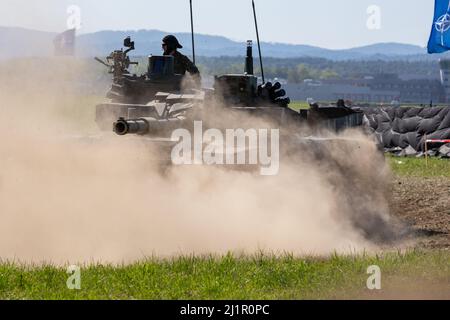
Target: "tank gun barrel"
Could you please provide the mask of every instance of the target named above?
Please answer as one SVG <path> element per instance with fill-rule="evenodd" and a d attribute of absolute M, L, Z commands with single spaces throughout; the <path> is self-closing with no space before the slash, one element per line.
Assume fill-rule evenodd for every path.
<path fill-rule="evenodd" d="M 113 131 L 118 135 L 126 135 L 131 134 L 144 135 L 162 131 L 169 131 L 174 129 L 180 127 L 184 119 L 185 118 L 154 119 L 156 118 L 143 117 L 143 118 L 134 119 L 130 119 L 120 118 L 113 124 Z"/>
<path fill-rule="evenodd" d="M 121 118 L 113 124 L 113 128 L 114 132 L 118 135 L 137 134 L 144 134 L 148 133 L 150 129 L 150 125 L 148 121 L 142 118 L 142 119 L 127 120 L 123 118 Z"/>

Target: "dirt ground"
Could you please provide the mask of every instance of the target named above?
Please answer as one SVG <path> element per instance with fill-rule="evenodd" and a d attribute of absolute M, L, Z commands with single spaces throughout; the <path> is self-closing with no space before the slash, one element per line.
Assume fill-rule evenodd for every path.
<path fill-rule="evenodd" d="M 439 178 L 407 177 L 403 176 L 395 178 L 391 186 L 391 193 L 390 206 L 392 214 L 399 218 L 408 225 L 409 225 L 417 236 L 419 242 L 419 246 L 431 249 L 443 249 L 450 250 L 450 178 Z"/>

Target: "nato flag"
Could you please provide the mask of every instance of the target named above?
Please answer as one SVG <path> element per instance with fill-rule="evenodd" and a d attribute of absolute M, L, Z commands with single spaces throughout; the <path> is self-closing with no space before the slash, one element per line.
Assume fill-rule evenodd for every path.
<path fill-rule="evenodd" d="M 432 29 L 430 37 L 428 44 L 428 53 L 441 53 L 450 50 L 450 0 L 435 0 L 435 9 Z"/>

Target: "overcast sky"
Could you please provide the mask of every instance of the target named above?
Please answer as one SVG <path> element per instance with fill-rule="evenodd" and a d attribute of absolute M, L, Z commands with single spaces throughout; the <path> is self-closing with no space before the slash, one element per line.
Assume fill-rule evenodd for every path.
<path fill-rule="evenodd" d="M 335 49 L 347 48 L 381 42 L 397 42 L 414 44 L 422 46 L 426 45 L 432 23 L 434 0 L 256 0 L 262 41 L 312 45 Z M 0 0 L 0 26 L 15 26 L 50 31 L 64 31 L 68 18 L 67 9 L 69 5 L 77 5 L 81 11 L 81 33 L 88 33 L 101 30 L 121 30 L 154 29 L 172 32 L 186 32 L 190 30 L 189 9 L 189 0 L 10 0 Z M 193 0 L 196 31 L 203 34 L 222 35 L 235 40 L 255 39 L 251 4 L 251 0 Z M 368 8 L 374 5 L 380 8 L 380 29 L 369 29 L 366 24 L 370 16 L 367 12 Z M 377 25 L 377 20 L 370 19 L 372 27 Z"/>

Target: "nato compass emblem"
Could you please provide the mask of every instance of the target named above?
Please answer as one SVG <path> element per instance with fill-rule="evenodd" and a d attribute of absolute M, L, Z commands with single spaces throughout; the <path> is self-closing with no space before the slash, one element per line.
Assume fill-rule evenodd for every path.
<path fill-rule="evenodd" d="M 450 1 L 449 3 L 449 7 L 446 13 L 440 17 L 439 17 L 435 23 L 435 28 L 441 35 L 441 43 L 444 47 L 444 35 L 450 28 Z"/>
<path fill-rule="evenodd" d="M 443 33 L 449 30 L 450 28 L 450 14 L 448 13 L 446 13 L 438 19 L 435 23 L 435 27 L 438 32 Z"/>

